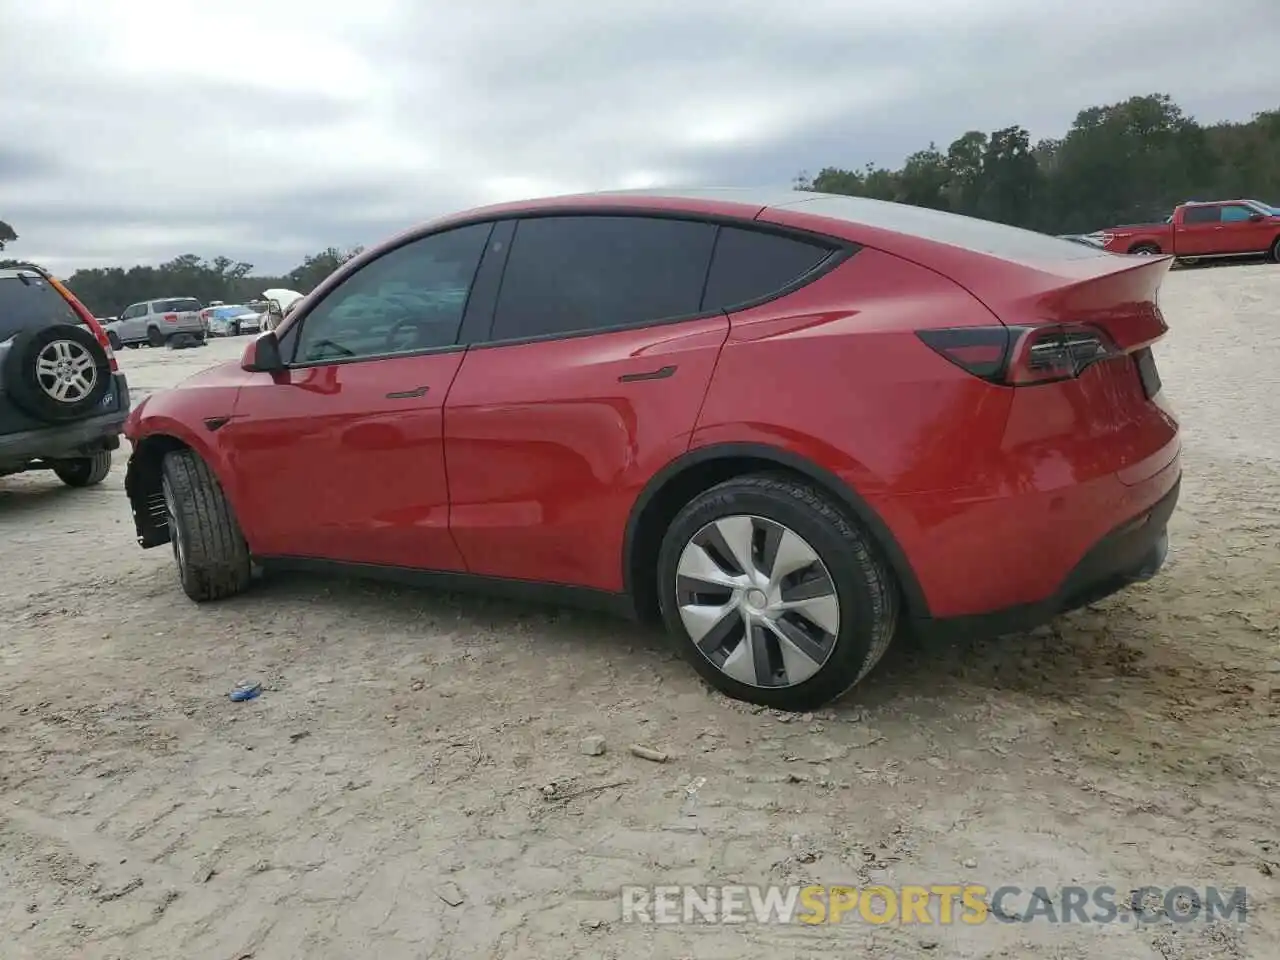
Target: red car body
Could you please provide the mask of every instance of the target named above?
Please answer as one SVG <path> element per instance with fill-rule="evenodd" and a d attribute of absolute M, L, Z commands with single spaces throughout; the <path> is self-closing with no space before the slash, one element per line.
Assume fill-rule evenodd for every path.
<path fill-rule="evenodd" d="M 1187 203 L 1177 206 L 1167 222 L 1111 227 L 1094 234 L 1109 252 L 1131 254 L 1171 254 L 1179 259 L 1226 258 L 1270 254 L 1273 260 L 1280 262 L 1280 216 L 1274 208 L 1249 200 Z"/>
<path fill-rule="evenodd" d="M 1003 630 L 1029 626 L 1149 575 L 1162 564 L 1180 479 L 1178 424 L 1163 399 L 1150 348 L 1167 330 L 1156 296 L 1170 259 L 1122 260 L 1079 244 L 934 211 L 845 197 L 732 191 L 674 195 L 644 192 L 577 196 L 483 208 L 438 221 L 361 254 L 322 284 L 280 326 L 249 346 L 243 363 L 220 365 L 139 404 L 126 428 L 134 448 L 127 483 L 142 546 L 166 543 L 158 464 L 165 452 L 188 447 L 207 463 L 224 490 L 253 556 L 266 565 L 355 570 L 394 576 L 427 571 L 448 583 L 470 578 L 497 588 L 554 588 L 647 614 L 655 606 L 655 559 L 667 522 L 690 497 L 729 476 L 765 469 L 802 477 L 836 499 L 868 531 L 893 573 L 906 615 L 917 628 Z M 297 330 L 333 290 L 407 240 L 470 224 L 570 215 L 672 217 L 826 238 L 838 252 L 824 268 L 781 294 L 747 308 L 580 335 L 488 342 L 500 268 L 481 262 L 456 350 L 260 371 L 255 359 L 265 339 L 287 355 Z"/>

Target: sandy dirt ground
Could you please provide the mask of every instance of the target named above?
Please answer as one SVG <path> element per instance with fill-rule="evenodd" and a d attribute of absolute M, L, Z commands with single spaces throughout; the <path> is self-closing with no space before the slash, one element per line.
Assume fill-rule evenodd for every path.
<path fill-rule="evenodd" d="M 1028 635 L 937 649 L 902 643 L 863 686 L 830 711 L 800 718 L 752 709 L 709 692 L 653 633 L 596 616 L 347 581 L 278 578 L 233 601 L 197 607 L 182 596 L 168 551 L 137 549 L 123 491 L 123 455 L 104 486 L 76 491 L 38 473 L 0 481 L 0 956 L 16 958 L 473 958 L 1009 957 L 1187 960 L 1280 956 L 1280 284 L 1280 267 L 1265 264 L 1175 271 L 1161 298 L 1173 330 L 1157 352 L 1168 395 L 1185 424 L 1185 476 L 1168 567 L 1161 577 Z M 1248 888 L 1249 922 L 955 925 L 645 925 L 620 922 L 622 884 L 799 883 L 1040 885 L 1056 896 L 1067 885 Z M 160 389 L 243 348 L 240 340 L 189 351 L 125 350 L 122 360 L 137 390 Z M 260 699 L 232 704 L 227 691 L 246 676 L 264 681 Z M 637 741 L 670 753 L 664 765 L 629 755 Z M 604 756 L 582 755 L 581 738 L 604 736 Z"/>

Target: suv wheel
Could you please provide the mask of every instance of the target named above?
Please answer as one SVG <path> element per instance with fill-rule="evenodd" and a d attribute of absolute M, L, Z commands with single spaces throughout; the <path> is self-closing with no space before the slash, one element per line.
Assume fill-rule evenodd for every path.
<path fill-rule="evenodd" d="M 190 598 L 197 601 L 222 599 L 242 592 L 250 582 L 250 558 L 246 542 L 223 490 L 207 464 L 194 451 L 182 450 L 168 453 L 163 460 L 162 486 L 172 547 L 183 589 Z"/>
<path fill-rule="evenodd" d="M 1277 237 L 1272 246 L 1270 252 L 1271 262 L 1280 263 L 1280 236 Z"/>
<path fill-rule="evenodd" d="M 165 345 L 167 338 L 159 328 L 153 326 L 148 328 L 147 337 L 148 344 L 153 347 L 159 347 Z"/>
<path fill-rule="evenodd" d="M 112 385 L 110 364 L 105 351 L 87 327 L 69 324 L 55 324 L 41 329 L 20 332 L 12 338 L 0 379 L 13 402 L 34 416 L 49 422 L 63 422 L 81 418 L 93 410 Z"/>
<path fill-rule="evenodd" d="M 116 351 L 120 350 L 122 347 L 122 343 L 115 331 L 108 331 L 107 336 L 108 342 L 112 349 Z"/>
<path fill-rule="evenodd" d="M 52 468 L 56 476 L 65 484 L 72 487 L 87 487 L 101 483 L 108 475 L 112 466 L 112 453 L 104 450 L 89 457 L 62 460 L 55 462 Z"/>
<path fill-rule="evenodd" d="M 701 494 L 680 511 L 665 535 L 658 562 L 660 602 L 664 621 L 693 667 L 712 685 L 733 698 L 786 710 L 810 710 L 838 697 L 869 673 L 887 649 L 896 628 L 898 599 L 888 572 L 866 537 L 827 496 L 807 485 L 787 478 L 757 475 L 728 480 Z"/>

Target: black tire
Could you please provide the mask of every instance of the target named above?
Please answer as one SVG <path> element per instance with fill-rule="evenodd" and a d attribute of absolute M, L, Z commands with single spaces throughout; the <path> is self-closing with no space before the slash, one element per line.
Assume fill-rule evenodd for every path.
<path fill-rule="evenodd" d="M 101 451 L 91 456 L 57 461 L 53 466 L 53 472 L 65 484 L 72 487 L 87 487 L 101 483 L 108 475 L 112 467 L 112 451 Z"/>
<path fill-rule="evenodd" d="M 1272 262 L 1280 264 L 1280 236 L 1277 236 L 1270 249 L 1270 258 Z"/>
<path fill-rule="evenodd" d="M 122 344 L 118 336 L 115 331 L 107 331 L 107 337 L 110 347 L 115 351 L 122 349 Z"/>
<path fill-rule="evenodd" d="M 139 349 L 142 345 L 138 342 L 130 342 L 125 344 L 125 347 L 129 349 Z"/>
<path fill-rule="evenodd" d="M 200 602 L 226 598 L 244 591 L 250 583 L 250 557 L 247 544 L 221 485 L 206 463 L 192 450 L 181 450 L 168 453 L 163 460 L 162 483 L 170 525 L 170 539 L 184 592 L 193 600 Z"/>
<path fill-rule="evenodd" d="M 732 698 L 789 711 L 812 710 L 842 695 L 868 674 L 887 650 L 897 627 L 898 593 L 889 572 L 869 537 L 826 495 L 811 486 L 788 477 L 761 474 L 737 478 L 722 483 L 699 495 L 680 511 L 665 534 L 658 561 L 659 595 L 663 621 L 683 654 L 708 683 Z M 805 540 L 826 568 L 842 613 L 833 645 L 817 672 L 801 682 L 788 686 L 769 687 L 744 683 L 726 674 L 693 643 L 680 616 L 677 594 L 677 568 L 682 552 L 696 534 L 715 520 L 737 515 L 755 516 L 785 526 Z"/>
<path fill-rule="evenodd" d="M 112 386 L 112 374 L 106 352 L 88 327 L 74 324 L 56 324 L 47 327 L 19 332 L 12 339 L 10 348 L 4 359 L 3 373 L 0 380 L 13 403 L 38 419 L 56 423 L 80 419 L 92 412 Z M 38 365 L 42 353 L 59 342 L 77 353 L 79 360 L 87 357 L 95 378 L 87 392 L 71 401 L 58 399 L 45 388 L 54 386 L 47 380 L 42 386 L 42 378 L 58 375 L 38 372 Z"/>
<path fill-rule="evenodd" d="M 148 328 L 147 337 L 148 344 L 153 347 L 160 347 L 165 345 L 168 339 L 162 331 L 157 327 L 152 326 Z"/>
<path fill-rule="evenodd" d="M 240 336 L 240 329 L 238 323 L 234 323 L 229 326 L 228 336 Z"/>
<path fill-rule="evenodd" d="M 1161 251 L 1158 245 L 1147 243 L 1141 243 L 1131 248 L 1128 252 L 1133 255 L 1159 255 Z"/>

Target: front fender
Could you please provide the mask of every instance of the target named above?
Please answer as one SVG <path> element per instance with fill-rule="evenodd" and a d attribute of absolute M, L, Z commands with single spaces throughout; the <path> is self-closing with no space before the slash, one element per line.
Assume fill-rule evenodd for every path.
<path fill-rule="evenodd" d="M 161 481 L 162 462 L 166 454 L 175 450 L 190 449 L 204 460 L 220 484 L 233 510 L 237 510 L 239 494 L 228 450 L 217 441 L 217 427 L 226 422 L 226 417 L 208 418 L 179 415 L 180 411 L 155 409 L 154 396 L 149 397 L 130 415 L 125 431 L 132 448 L 125 477 L 125 489 L 130 502 L 139 544 L 145 548 L 161 545 L 169 540 Z"/>

